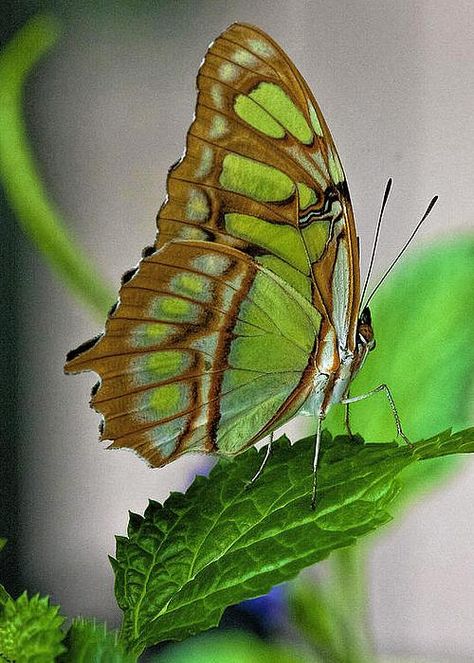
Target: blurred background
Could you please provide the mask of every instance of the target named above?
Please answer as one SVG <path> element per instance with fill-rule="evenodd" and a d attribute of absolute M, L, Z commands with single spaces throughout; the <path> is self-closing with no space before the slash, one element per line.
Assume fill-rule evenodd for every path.
<path fill-rule="evenodd" d="M 313 89 L 333 133 L 349 180 L 363 254 L 363 274 L 366 268 L 374 226 L 387 177 L 394 177 L 394 189 L 383 229 L 375 273 L 380 274 L 400 248 L 436 192 L 441 200 L 416 240 L 416 245 L 445 239 L 472 226 L 474 215 L 473 187 L 474 7 L 470 1 L 337 1 L 163 1 L 80 3 L 23 1 L 1 3 L 0 37 L 5 44 L 30 17 L 47 9 L 61 20 L 65 33 L 27 82 L 25 105 L 30 139 L 51 199 L 57 203 L 75 236 L 117 291 L 121 274 L 138 261 L 142 248 L 155 240 L 155 214 L 165 196 L 166 171 L 182 154 L 195 103 L 195 75 L 209 43 L 232 21 L 252 22 L 270 33 L 286 50 Z M 1 329 L 2 509 L 0 534 L 10 540 L 2 561 L 2 581 L 13 594 L 24 588 L 52 595 L 67 615 L 94 615 L 115 625 L 119 620 L 113 596 L 113 575 L 106 555 L 114 553 L 114 535 L 125 532 L 129 510 L 142 513 L 149 497 L 162 502 L 171 490 L 184 490 L 196 470 L 205 472 L 207 460 L 190 456 L 154 472 L 130 452 L 107 452 L 97 441 L 98 416 L 87 407 L 94 375 L 63 376 L 64 354 L 102 329 L 103 321 L 93 318 L 57 280 L 19 229 L 2 193 L 0 226 L 2 322 Z M 452 661 L 474 660 L 474 462 L 467 458 L 456 477 L 411 508 L 406 516 L 380 536 L 371 558 L 370 612 L 377 649 L 394 655 L 411 654 Z M 293 438 L 309 428 L 298 420 L 289 431 Z"/>

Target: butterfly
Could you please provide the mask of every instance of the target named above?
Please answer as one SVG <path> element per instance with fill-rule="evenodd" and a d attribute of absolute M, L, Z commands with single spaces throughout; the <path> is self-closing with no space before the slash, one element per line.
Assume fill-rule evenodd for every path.
<path fill-rule="evenodd" d="M 168 172 L 166 199 L 158 214 L 155 246 L 145 249 L 140 263 L 123 277 L 118 301 L 108 316 L 105 332 L 68 354 L 65 370 L 69 373 L 93 370 L 101 377 L 92 393 L 91 406 L 102 415 L 101 440 L 112 440 L 111 448 L 131 448 L 155 467 L 163 466 L 188 451 L 234 456 L 271 433 L 298 413 L 312 414 L 317 420 L 313 469 L 313 508 L 316 494 L 316 471 L 323 420 L 331 405 L 359 400 L 384 389 L 394 412 L 398 433 L 404 437 L 390 392 L 384 384 L 365 395 L 349 398 L 349 385 L 375 344 L 369 308 L 361 307 L 358 240 L 347 183 L 330 131 L 311 91 L 293 63 L 273 39 L 256 27 L 235 23 L 210 45 L 197 77 L 198 94 L 195 117 L 187 135 L 185 156 Z"/>

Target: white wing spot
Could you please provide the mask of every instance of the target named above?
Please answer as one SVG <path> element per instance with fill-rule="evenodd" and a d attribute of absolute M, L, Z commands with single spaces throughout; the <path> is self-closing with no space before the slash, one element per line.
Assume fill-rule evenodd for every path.
<path fill-rule="evenodd" d="M 230 82 L 236 79 L 239 73 L 239 67 L 231 62 L 225 62 L 220 65 L 218 72 L 219 77 L 225 82 Z"/>
<path fill-rule="evenodd" d="M 238 49 L 234 54 L 232 59 L 238 64 L 244 66 L 254 66 L 257 62 L 257 58 L 252 54 L 248 51 L 243 49 Z"/>
<path fill-rule="evenodd" d="M 275 55 L 275 51 L 271 45 L 263 40 L 259 39 L 249 39 L 248 44 L 251 49 L 255 54 L 264 58 L 271 58 Z"/>
<path fill-rule="evenodd" d="M 211 147 L 205 144 L 202 149 L 200 162 L 195 174 L 197 178 L 201 179 L 206 177 L 211 172 L 213 165 L 213 151 Z"/>
<path fill-rule="evenodd" d="M 209 137 L 212 139 L 222 138 L 226 134 L 228 130 L 228 125 L 226 120 L 224 117 L 216 115 L 212 118 L 211 125 L 209 132 Z"/>
<path fill-rule="evenodd" d="M 203 192 L 197 189 L 190 189 L 188 201 L 186 208 L 186 215 L 187 219 L 195 221 L 204 221 L 208 219 L 210 212 L 207 197 Z"/>

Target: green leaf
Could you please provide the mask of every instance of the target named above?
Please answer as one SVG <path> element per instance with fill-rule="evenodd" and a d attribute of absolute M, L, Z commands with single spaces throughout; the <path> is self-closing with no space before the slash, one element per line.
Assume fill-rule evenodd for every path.
<path fill-rule="evenodd" d="M 136 657 L 127 653 L 118 639 L 118 633 L 114 631 L 107 631 L 105 624 L 98 624 L 93 620 L 77 618 L 73 622 L 68 632 L 64 643 L 68 652 L 58 659 L 65 663 L 85 662 L 96 663 L 136 663 Z"/>
<path fill-rule="evenodd" d="M 29 599 L 25 591 L 17 600 L 11 599 L 6 603 L 0 616 L 0 654 L 7 659 L 13 660 L 17 663 L 51 663 L 60 654 L 65 651 L 63 644 L 64 633 L 61 628 L 65 619 L 59 614 L 59 607 L 50 605 L 48 597 L 42 597 L 36 595 Z"/>
<path fill-rule="evenodd" d="M 400 417 L 409 438 L 414 440 L 429 436 L 450 426 L 457 430 L 472 425 L 474 413 L 472 402 L 474 386 L 474 300 L 474 235 L 465 235 L 430 246 L 411 258 L 404 258 L 393 277 L 389 278 L 375 296 L 371 308 L 377 345 L 351 387 L 351 396 L 366 393 L 381 383 L 387 383 L 392 391 Z M 386 398 L 382 393 L 351 406 L 352 428 L 367 440 L 381 442 L 394 436 L 394 421 Z M 450 457 L 410 467 L 403 478 L 407 488 L 400 493 L 401 505 L 411 500 L 422 490 L 436 486 L 460 464 L 460 458 Z M 335 406 L 326 420 L 326 424 L 333 433 L 344 432 L 342 424 L 343 408 Z"/>
<path fill-rule="evenodd" d="M 396 478 L 403 469 L 419 460 L 460 452 L 474 451 L 474 428 L 451 436 L 449 431 L 417 444 L 412 449 L 394 444 L 365 444 L 342 438 L 332 439 L 325 433 L 318 477 L 318 496 L 316 512 L 310 510 L 312 437 L 291 445 L 284 437 L 276 443 L 274 456 L 260 479 L 248 490 L 248 481 L 260 463 L 262 454 L 252 449 L 232 461 L 220 460 L 208 478 L 198 476 L 186 494 L 173 493 L 163 506 L 152 501 L 142 517 L 131 514 L 127 537 L 117 537 L 116 559 L 112 562 L 116 576 L 116 597 L 125 615 L 121 634 L 134 652 L 141 652 L 146 646 L 169 639 L 181 639 L 217 624 L 225 606 L 266 593 L 272 586 L 294 577 L 301 569 L 328 556 L 332 551 L 350 544 L 390 520 L 387 508 L 400 488 Z"/>
<path fill-rule="evenodd" d="M 58 41 L 61 31 L 58 21 L 53 16 L 41 15 L 31 19 L 15 36 L 0 53 L 0 177 L 9 203 L 17 218 L 18 223 L 49 265 L 66 285 L 102 318 L 115 299 L 77 243 L 72 238 L 60 213 L 49 199 L 42 182 L 28 139 L 28 133 L 23 114 L 24 89 L 27 79 L 40 60 Z"/>

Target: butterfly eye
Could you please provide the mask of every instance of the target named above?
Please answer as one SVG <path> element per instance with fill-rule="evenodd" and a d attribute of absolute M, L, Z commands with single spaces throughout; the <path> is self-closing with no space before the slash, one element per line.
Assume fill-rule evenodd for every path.
<path fill-rule="evenodd" d="M 360 324 L 365 325 L 371 325 L 372 322 L 371 317 L 370 309 L 367 307 L 365 307 L 362 312 L 360 316 Z"/>

